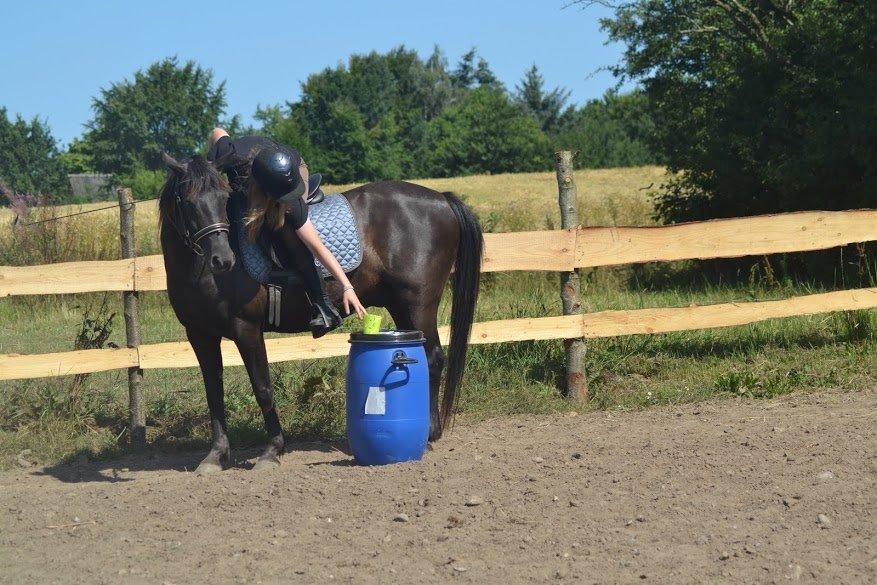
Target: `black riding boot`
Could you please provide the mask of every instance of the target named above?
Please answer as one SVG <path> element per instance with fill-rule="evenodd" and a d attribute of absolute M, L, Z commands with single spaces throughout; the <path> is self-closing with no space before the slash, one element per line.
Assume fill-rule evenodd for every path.
<path fill-rule="evenodd" d="M 323 278 L 315 265 L 313 256 L 303 244 L 296 250 L 295 257 L 297 267 L 302 275 L 307 297 L 312 306 L 311 318 L 309 323 L 314 339 L 319 338 L 340 325 L 343 320 L 326 294 Z"/>

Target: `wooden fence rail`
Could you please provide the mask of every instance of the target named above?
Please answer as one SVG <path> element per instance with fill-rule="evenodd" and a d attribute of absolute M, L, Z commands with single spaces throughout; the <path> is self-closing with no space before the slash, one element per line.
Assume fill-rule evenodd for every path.
<path fill-rule="evenodd" d="M 847 244 L 877 240 L 877 210 L 817 211 L 708 221 L 657 227 L 589 227 L 565 230 L 485 234 L 484 272 L 509 271 L 569 271 L 580 268 L 675 260 L 723 258 L 826 249 Z M 22 267 L 0 266 L 0 296 L 60 294 L 105 291 L 146 291 L 165 290 L 166 283 L 162 256 L 155 255 L 124 260 L 77 262 Z"/>
<path fill-rule="evenodd" d="M 877 308 L 877 288 L 864 288 L 795 297 L 783 300 L 720 304 L 674 308 L 654 308 L 634 310 L 613 310 L 573 315 L 505 320 L 476 323 L 473 327 L 471 344 L 481 344 L 533 340 L 610 337 L 614 336 L 661 333 L 742 325 L 770 319 L 839 311 Z M 48 377 L 139 367 L 145 369 L 183 368 L 197 366 L 196 358 L 188 342 L 170 342 L 138 346 L 133 348 L 81 350 L 39 355 L 0 354 L 0 380 Z M 322 358 L 346 355 L 349 348 L 347 334 L 330 334 L 316 341 L 306 335 L 266 339 L 269 361 L 276 362 Z M 228 365 L 242 365 L 239 353 L 231 342 L 224 340 L 222 344 L 223 364 Z M 447 343 L 448 327 L 439 329 L 443 343 Z"/>

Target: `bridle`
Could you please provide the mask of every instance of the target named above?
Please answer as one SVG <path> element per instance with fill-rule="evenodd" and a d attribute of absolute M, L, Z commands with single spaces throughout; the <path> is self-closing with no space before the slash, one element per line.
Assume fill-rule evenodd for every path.
<path fill-rule="evenodd" d="M 188 227 L 189 223 L 182 205 L 182 197 L 179 195 L 174 195 L 176 199 L 172 218 L 165 218 L 175 230 L 185 245 L 190 251 L 199 256 L 204 256 L 205 251 L 199 242 L 205 238 L 215 233 L 222 232 L 228 233 L 230 228 L 229 222 L 217 222 L 206 226 L 199 229 L 192 234 Z"/>

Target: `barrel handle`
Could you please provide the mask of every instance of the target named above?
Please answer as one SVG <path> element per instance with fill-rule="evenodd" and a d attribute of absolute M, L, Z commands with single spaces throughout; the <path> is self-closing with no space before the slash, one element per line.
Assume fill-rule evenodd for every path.
<path fill-rule="evenodd" d="M 415 364 L 419 363 L 417 359 L 408 357 L 406 355 L 403 351 L 399 350 L 394 353 L 391 362 L 394 366 L 401 366 L 406 365 Z"/>

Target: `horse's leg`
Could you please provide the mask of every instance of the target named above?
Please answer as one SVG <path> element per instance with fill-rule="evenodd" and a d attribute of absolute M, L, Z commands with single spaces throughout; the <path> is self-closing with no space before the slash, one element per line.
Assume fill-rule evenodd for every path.
<path fill-rule="evenodd" d="M 274 399 L 274 392 L 271 384 L 266 351 L 262 330 L 256 325 L 246 322 L 241 322 L 235 329 L 235 342 L 241 355 L 249 376 L 255 396 L 263 415 L 268 436 L 267 446 L 255 465 L 254 469 L 273 467 L 279 464 L 279 458 L 284 449 L 284 439 Z"/>
<path fill-rule="evenodd" d="M 430 385 L 430 421 L 429 438 L 431 442 L 439 439 L 442 434 L 442 429 L 438 406 L 441 387 L 442 373 L 445 363 L 445 356 L 439 338 L 437 327 L 438 302 L 421 305 L 409 305 L 402 302 L 391 303 L 388 309 L 398 329 L 411 329 L 423 331 L 425 338 L 425 343 L 424 347 L 428 362 Z"/>
<path fill-rule="evenodd" d="M 227 437 L 226 420 L 224 404 L 223 373 L 222 359 L 220 349 L 220 337 L 192 329 L 187 329 L 187 337 L 194 350 L 200 366 L 205 386 L 207 400 L 211 418 L 212 442 L 211 450 L 198 466 L 195 472 L 203 474 L 219 471 L 229 464 L 230 458 L 229 442 Z"/>

